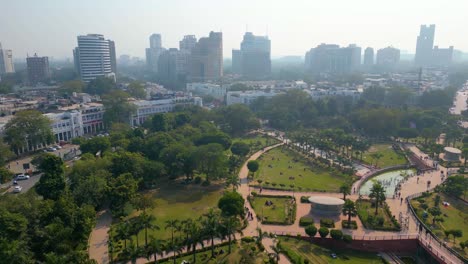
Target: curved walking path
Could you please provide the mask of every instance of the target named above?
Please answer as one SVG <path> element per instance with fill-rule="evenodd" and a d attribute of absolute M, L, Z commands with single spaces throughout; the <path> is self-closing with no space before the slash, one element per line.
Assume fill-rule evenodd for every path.
<path fill-rule="evenodd" d="M 409 216 L 409 222 L 408 228 L 398 232 L 377 231 L 365 229 L 357 216 L 355 219 L 358 224 L 358 230 L 351 230 L 343 229 L 344 233 L 352 235 L 354 239 L 383 240 L 388 240 L 414 238 L 418 238 L 425 247 L 439 256 L 443 256 L 446 263 L 450 263 L 457 264 L 463 262 L 453 255 L 445 248 L 437 243 L 431 243 L 430 250 L 427 246 L 431 239 L 422 235 L 418 235 L 417 222 L 415 218 L 411 213 L 407 204 L 398 199 L 390 199 L 386 201 L 389 206 L 391 211 L 397 218 L 400 213 L 404 216 Z M 297 202 L 297 209 L 296 220 L 294 224 L 289 226 L 271 225 L 263 225 L 258 221 L 254 210 L 247 201 L 245 206 L 253 213 L 253 219 L 243 231 L 243 236 L 257 236 L 259 227 L 264 232 L 279 234 L 288 234 L 293 235 L 300 234 L 305 236 L 304 228 L 299 226 L 299 221 L 301 217 L 310 214 L 310 204 L 305 204 L 299 203 L 301 196 L 319 195 L 324 196 L 330 196 L 342 198 L 342 194 L 332 193 L 295 192 L 263 189 L 262 194 L 269 195 L 294 195 Z M 447 169 L 441 166 L 437 171 L 426 172 L 419 176 L 419 183 L 416 176 L 409 178 L 406 182 L 402 183 L 401 194 L 403 198 L 431 189 L 442 182 L 440 175 L 441 169 L 447 176 Z M 93 231 L 90 240 L 90 257 L 95 259 L 100 263 L 108 263 L 107 254 L 107 236 L 103 237 L 99 230 L 102 232 L 109 228 L 110 222 L 106 223 L 106 218 L 101 216 L 96 227 Z M 247 197 L 254 188 L 248 186 L 248 176 L 249 172 L 247 166 L 248 161 L 255 160 L 268 150 L 282 145 L 285 143 L 280 143 L 258 151 L 248 158 L 239 171 L 240 186 L 238 191 L 246 200 Z M 267 238 L 262 241 L 268 253 L 273 253 L 271 246 L 276 245 L 272 238 Z M 410 146 L 409 149 L 419 156 L 428 156 L 414 146 Z M 343 215 L 335 219 L 337 228 L 341 227 L 341 220 L 346 218 Z M 136 262 L 140 264 L 146 263 L 153 259 L 139 258 Z M 290 263 L 286 257 L 281 255 L 279 263 L 283 264 Z M 358 195 L 356 194 L 346 196 L 352 200 L 357 200 Z M 427 187 L 427 181 L 431 181 L 431 186 Z M 171 254 L 164 254 L 163 257 L 173 256 Z M 216 244 L 222 242 L 217 239 Z M 240 238 L 239 233 L 235 238 Z M 105 246 L 104 250 L 99 247 Z M 315 222 L 319 222 L 318 217 Z M 429 160 L 426 162 L 433 162 Z"/>
<path fill-rule="evenodd" d="M 110 211 L 107 209 L 100 211 L 97 215 L 97 223 L 91 233 L 88 243 L 88 250 L 89 258 L 95 260 L 101 264 L 105 264 L 109 263 L 108 246 L 108 241 L 109 237 L 108 233 L 110 229 L 112 222 L 112 217 Z"/>

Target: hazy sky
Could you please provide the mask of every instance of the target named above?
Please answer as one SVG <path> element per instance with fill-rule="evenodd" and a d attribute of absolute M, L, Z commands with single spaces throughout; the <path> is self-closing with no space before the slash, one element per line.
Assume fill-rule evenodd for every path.
<path fill-rule="evenodd" d="M 208 35 L 210 30 L 223 32 L 224 57 L 231 57 L 231 49 L 238 48 L 248 24 L 248 30 L 260 35 L 265 35 L 267 31 L 272 43 L 272 56 L 303 55 L 309 49 L 321 43 L 333 43 L 344 45 L 355 43 L 364 48 L 370 46 L 376 49 L 391 45 L 405 51 L 414 52 L 420 24 L 436 24 L 435 44 L 443 47 L 454 45 L 456 49 L 468 51 L 468 19 L 467 21 L 468 0 L 288 0 L 105 0 L 0 0 L 0 41 L 4 48 L 12 49 L 15 57 L 25 57 L 27 53 L 58 57 L 72 57 L 72 50 L 76 45 L 76 35 L 94 33 L 104 34 L 106 38 L 114 40 L 116 44 L 117 56 L 124 54 L 143 57 L 145 48 L 149 45 L 148 36 L 153 33 L 162 33 L 163 47 L 178 47 L 178 42 L 185 34 L 195 34 L 197 38 Z"/>

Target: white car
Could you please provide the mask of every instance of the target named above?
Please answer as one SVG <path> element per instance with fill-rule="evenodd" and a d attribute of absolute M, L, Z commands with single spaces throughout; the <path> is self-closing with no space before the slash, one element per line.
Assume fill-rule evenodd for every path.
<path fill-rule="evenodd" d="M 16 176 L 16 180 L 27 180 L 31 177 L 29 175 L 21 174 L 20 174 Z"/>
<path fill-rule="evenodd" d="M 20 186 L 15 186 L 13 190 L 13 193 L 20 193 L 22 191 L 22 187 Z"/>
<path fill-rule="evenodd" d="M 52 147 L 58 150 L 63 148 L 62 147 L 58 145 L 56 145 L 54 146 Z"/>

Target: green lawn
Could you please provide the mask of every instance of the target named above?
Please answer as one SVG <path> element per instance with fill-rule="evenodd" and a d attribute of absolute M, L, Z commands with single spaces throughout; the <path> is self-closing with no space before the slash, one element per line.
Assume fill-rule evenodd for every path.
<path fill-rule="evenodd" d="M 384 263 L 378 255 L 377 257 L 377 253 L 361 252 L 353 250 L 333 250 L 326 248 L 298 239 L 285 237 L 280 237 L 281 248 L 286 251 L 295 258 L 299 258 L 303 261 L 307 259 L 311 264 L 363 264 L 361 263 L 372 264 L 380 264 Z M 334 260 L 330 255 L 331 253 L 335 253 L 338 257 Z"/>
<path fill-rule="evenodd" d="M 251 134 L 245 136 L 241 138 L 235 138 L 231 141 L 234 143 L 235 142 L 243 142 L 249 145 L 251 150 L 251 153 L 254 153 L 259 150 L 264 148 L 265 147 L 273 145 L 279 143 L 280 141 L 274 138 L 260 134 Z"/>
<path fill-rule="evenodd" d="M 258 196 L 254 196 L 249 199 L 253 207 L 257 216 L 264 220 L 268 222 L 291 223 L 290 219 L 288 219 L 288 213 L 291 209 L 297 205 L 291 203 L 292 198 L 286 197 L 280 197 Z M 274 204 L 270 205 L 266 205 L 266 201 L 270 201 Z"/>
<path fill-rule="evenodd" d="M 407 163 L 406 159 L 403 155 L 398 153 L 393 150 L 391 144 L 376 144 L 371 146 L 369 150 L 363 154 L 363 162 L 375 165 L 377 162 L 377 166 L 383 168 L 391 166 L 405 164 Z M 374 153 L 379 153 L 383 155 L 379 160 L 372 159 L 374 158 L 370 155 Z"/>
<path fill-rule="evenodd" d="M 379 214 L 375 215 L 375 207 L 373 207 L 370 200 L 365 200 L 361 199 L 356 202 L 356 206 L 358 211 L 358 215 L 361 221 L 366 228 L 371 229 L 378 230 L 395 231 L 399 231 L 399 227 L 398 227 L 391 221 L 391 217 L 382 206 L 379 206 L 378 213 Z M 383 224 L 379 224 L 377 218 L 383 218 Z M 373 219 L 375 220 L 370 220 L 369 218 Z"/>
<path fill-rule="evenodd" d="M 269 259 L 268 255 L 264 252 L 259 252 L 258 247 L 256 247 L 255 243 L 251 242 L 249 243 L 239 242 L 232 245 L 232 251 L 230 255 L 228 252 L 228 247 L 227 245 L 215 248 L 215 252 L 219 254 L 214 258 L 210 260 L 211 254 L 211 250 L 210 245 L 205 245 L 205 250 L 198 253 L 196 253 L 196 263 L 218 264 L 219 263 L 244 263 L 261 264 L 265 263 L 264 261 Z M 192 264 L 193 257 L 192 255 L 188 255 L 184 257 L 176 258 L 176 263 L 180 263 L 184 260 L 188 261 Z M 166 259 L 157 263 L 166 264 L 173 263 L 173 259 Z M 255 251 L 251 250 L 255 247 Z"/>
<path fill-rule="evenodd" d="M 262 186 L 284 189 L 294 189 L 299 190 L 337 192 L 339 188 L 345 181 L 346 177 L 339 173 L 333 173 L 329 170 L 324 168 L 310 165 L 308 161 L 299 154 L 286 148 L 275 148 L 262 155 L 259 159 L 260 166 L 251 185 L 259 185 L 259 179 Z"/>
<path fill-rule="evenodd" d="M 432 225 L 432 216 L 429 216 L 425 223 L 432 228 L 434 233 L 440 238 L 445 240 L 450 243 L 454 242 L 452 236 L 447 240 L 442 230 L 461 229 L 464 235 L 460 238 L 456 238 L 456 243 L 454 246 L 459 252 L 464 253 L 465 256 L 468 256 L 468 248 L 462 251 L 459 245 L 460 241 L 468 241 L 468 206 L 461 201 L 453 198 L 442 193 L 438 193 L 441 198 L 439 207 L 442 213 L 444 221 L 440 224 Z M 420 199 L 418 198 L 411 200 L 412 207 L 416 209 L 416 212 L 421 220 L 422 216 L 424 210 L 420 207 L 420 203 L 416 200 Z M 426 204 L 430 207 L 434 207 L 434 201 L 436 194 L 434 193 L 429 196 L 424 198 Z M 445 201 L 451 205 L 446 207 L 441 204 Z"/>
<path fill-rule="evenodd" d="M 183 185 L 173 182 L 162 184 L 157 190 L 151 192 L 151 194 L 154 198 L 153 203 L 154 207 L 153 209 L 149 209 L 151 214 L 156 217 L 156 221 L 153 223 L 159 226 L 160 230 L 148 230 L 148 236 L 152 235 L 163 240 L 170 238 L 170 230 L 165 228 L 167 220 L 173 220 L 175 219 L 181 221 L 189 218 L 196 219 L 204 214 L 211 208 L 217 208 L 218 199 L 222 196 L 223 187 L 214 185 L 205 187 L 198 185 Z M 144 231 L 141 231 L 139 235 L 139 241 L 140 245 L 144 245 Z M 129 217 L 133 217 L 137 215 L 137 211 L 133 211 Z"/>

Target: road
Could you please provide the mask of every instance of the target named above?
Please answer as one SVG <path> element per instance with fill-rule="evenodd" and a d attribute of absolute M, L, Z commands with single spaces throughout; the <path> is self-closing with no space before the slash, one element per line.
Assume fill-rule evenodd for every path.
<path fill-rule="evenodd" d="M 40 179 L 42 175 L 43 174 L 37 174 L 39 175 L 32 176 L 30 179 L 26 180 L 17 181 L 19 186 L 20 186 L 23 188 L 21 192 L 21 193 L 25 193 L 33 187 Z M 15 194 L 16 196 L 16 193 L 13 193 L 14 186 L 13 185 L 3 194 Z"/>

